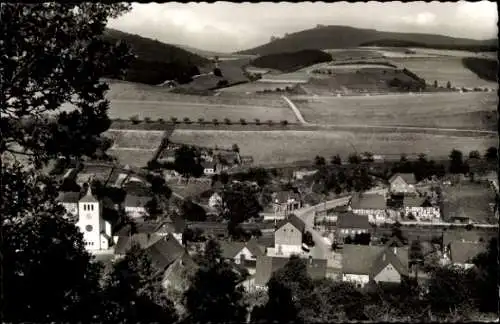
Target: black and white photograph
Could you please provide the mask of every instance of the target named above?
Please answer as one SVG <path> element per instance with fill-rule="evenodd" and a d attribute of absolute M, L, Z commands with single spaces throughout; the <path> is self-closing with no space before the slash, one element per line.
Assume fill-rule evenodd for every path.
<path fill-rule="evenodd" d="M 498 69 L 498 3 L 484 0 L 475 2 L 228 2 L 78 2 L 0 3 L 0 317 L 7 323 L 145 323 L 190 324 L 221 323 L 467 322 L 499 322 L 499 285 Z"/>

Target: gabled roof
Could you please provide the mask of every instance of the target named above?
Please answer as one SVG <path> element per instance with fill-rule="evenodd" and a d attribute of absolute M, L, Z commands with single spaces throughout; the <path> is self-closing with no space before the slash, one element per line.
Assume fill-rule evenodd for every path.
<path fill-rule="evenodd" d="M 124 205 L 126 207 L 145 207 L 148 202 L 152 200 L 152 197 L 148 196 L 140 196 L 131 194 L 127 194 L 125 198 Z"/>
<path fill-rule="evenodd" d="M 182 256 L 176 259 L 166 270 L 163 274 L 164 278 L 163 279 L 167 280 L 174 285 L 179 287 L 185 290 L 189 285 L 189 275 L 194 274 L 199 267 L 189 254 L 187 251 Z"/>
<path fill-rule="evenodd" d="M 388 256 L 391 252 L 399 261 L 403 266 L 408 264 L 408 248 L 406 247 L 396 248 L 396 254 L 391 251 L 393 248 L 386 246 L 372 246 L 358 245 L 344 244 L 342 252 L 343 253 L 342 262 L 342 273 L 349 274 L 372 275 L 379 267 L 383 266 L 380 270 L 385 266 L 382 261 L 378 261 L 380 256 L 383 260 L 383 254 L 386 253 L 386 261 Z M 392 264 L 396 267 L 396 261 L 392 262 Z"/>
<path fill-rule="evenodd" d="M 404 276 L 408 276 L 408 263 L 407 250 L 406 252 L 406 256 L 402 256 L 402 258 L 398 257 L 396 253 L 405 253 L 403 249 L 393 248 L 386 248 L 375 260 L 372 266 L 371 270 L 370 277 L 373 278 L 381 272 L 387 265 L 391 264 L 397 270 L 399 274 Z M 406 264 L 403 263 L 403 260 L 406 260 Z"/>
<path fill-rule="evenodd" d="M 162 236 L 156 234 L 142 233 L 138 233 L 131 236 L 124 235 L 119 237 L 114 249 L 115 254 L 124 254 L 131 248 L 133 244 L 137 244 L 143 249 L 145 249 L 151 245 L 162 239 Z"/>
<path fill-rule="evenodd" d="M 446 246 L 455 241 L 462 242 L 476 243 L 480 243 L 481 240 L 486 243 L 493 237 L 497 236 L 499 232 L 490 232 L 492 233 L 473 231 L 475 230 L 468 231 L 464 229 L 457 229 L 455 230 L 451 229 L 447 229 L 443 234 L 443 245 Z"/>
<path fill-rule="evenodd" d="M 159 270 L 164 270 L 176 260 L 182 256 L 185 252 L 185 248 L 180 244 L 176 238 L 169 234 L 169 235 L 163 237 L 155 243 L 146 248 L 146 252 L 151 258 L 153 265 Z"/>
<path fill-rule="evenodd" d="M 411 184 L 412 185 L 417 183 L 415 176 L 413 173 L 395 173 L 389 180 L 389 182 L 392 183 L 397 177 L 401 177 L 407 184 Z"/>
<path fill-rule="evenodd" d="M 300 194 L 294 192 L 290 190 L 291 191 L 279 191 L 272 194 L 274 203 L 286 203 L 289 199 L 293 199 L 297 201 L 300 201 Z"/>
<path fill-rule="evenodd" d="M 56 200 L 62 203 L 78 203 L 80 196 L 80 192 L 60 192 Z"/>
<path fill-rule="evenodd" d="M 351 200 L 351 205 L 352 209 L 363 209 L 382 210 L 386 209 L 386 200 L 384 196 L 379 194 L 377 194 L 353 193 Z"/>
<path fill-rule="evenodd" d="M 450 257 L 452 262 L 461 264 L 472 263 L 473 258 L 479 254 L 487 250 L 487 244 L 473 243 L 467 242 L 455 241 L 450 243 Z"/>
<path fill-rule="evenodd" d="M 91 186 L 89 186 L 86 194 L 81 198 L 79 202 L 82 203 L 98 203 L 99 201 L 94 197 L 92 193 Z"/>
<path fill-rule="evenodd" d="M 228 259 L 232 259 L 241 251 L 246 247 L 252 255 L 256 257 L 264 255 L 264 250 L 260 247 L 255 239 L 251 239 L 250 241 L 246 242 L 230 242 L 224 241 L 220 242 L 221 247 L 224 258 Z"/>
<path fill-rule="evenodd" d="M 305 230 L 305 223 L 299 218 L 296 215 L 292 214 L 287 219 L 280 221 L 277 225 L 276 229 L 278 229 L 285 225 L 285 224 L 289 223 L 291 224 L 301 232 L 304 232 Z"/>
<path fill-rule="evenodd" d="M 357 229 L 371 229 L 371 226 L 369 222 L 368 217 L 367 215 L 358 215 L 354 214 L 351 212 L 345 212 L 347 213 L 342 213 L 338 215 L 337 222 L 337 228 L 342 229 L 350 228 Z"/>

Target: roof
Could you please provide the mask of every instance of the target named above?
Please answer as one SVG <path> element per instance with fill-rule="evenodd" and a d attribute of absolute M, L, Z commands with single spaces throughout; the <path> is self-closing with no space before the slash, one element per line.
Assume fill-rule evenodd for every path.
<path fill-rule="evenodd" d="M 367 215 L 356 215 L 351 212 L 345 212 L 347 213 L 342 213 L 338 215 L 337 222 L 337 228 L 345 228 L 366 229 L 371 229 L 371 226 L 369 222 L 368 217 Z"/>
<path fill-rule="evenodd" d="M 456 241 L 450 243 L 450 257 L 452 262 L 461 264 L 472 263 L 472 259 L 481 253 L 487 251 L 487 244 Z"/>
<path fill-rule="evenodd" d="M 468 242 L 472 243 L 487 242 L 492 238 L 498 235 L 498 232 L 494 231 L 490 232 L 480 232 L 476 230 L 472 230 L 468 231 L 464 229 L 457 229 L 455 230 L 451 229 L 447 229 L 443 234 L 443 246 L 447 246 L 451 243 L 456 241 L 461 242 Z"/>
<path fill-rule="evenodd" d="M 129 194 L 140 196 L 148 196 L 152 194 L 151 190 L 147 184 L 141 181 L 136 181 L 132 180 L 131 182 L 130 180 L 123 184 L 122 188 Z"/>
<path fill-rule="evenodd" d="M 286 203 L 289 199 L 293 199 L 297 201 L 301 200 L 300 199 L 300 195 L 290 190 L 291 191 L 280 191 L 273 193 L 273 201 L 279 203 Z"/>
<path fill-rule="evenodd" d="M 285 225 L 285 224 L 290 223 L 296 228 L 300 231 L 303 232 L 305 231 L 305 223 L 299 218 L 296 215 L 292 214 L 287 219 L 283 220 L 280 221 L 277 225 L 276 229 L 278 229 Z"/>
<path fill-rule="evenodd" d="M 80 196 L 80 192 L 60 192 L 56 200 L 62 203 L 78 203 Z"/>
<path fill-rule="evenodd" d="M 381 210 L 386 209 L 386 200 L 384 196 L 378 194 L 374 194 L 354 193 L 351 199 L 351 205 L 352 209 L 366 209 Z"/>
<path fill-rule="evenodd" d="M 202 167 L 206 169 L 209 168 L 215 168 L 216 164 L 217 163 L 211 162 L 203 161 L 200 163 Z"/>
<path fill-rule="evenodd" d="M 250 241 L 246 242 L 230 242 L 224 241 L 220 242 L 222 253 L 224 258 L 231 259 L 235 257 L 238 253 L 246 247 L 252 255 L 256 257 L 264 255 L 263 247 L 259 246 L 255 239 L 251 239 Z"/>
<path fill-rule="evenodd" d="M 425 207 L 423 206 L 426 201 L 426 199 L 425 197 L 413 196 L 404 196 L 403 201 L 403 206 L 406 207 Z"/>
<path fill-rule="evenodd" d="M 164 270 L 176 260 L 182 256 L 185 252 L 185 248 L 180 244 L 176 238 L 169 234 L 169 235 L 163 237 L 159 240 L 153 244 L 148 247 L 145 251 L 151 258 L 153 265 L 159 270 Z"/>
<path fill-rule="evenodd" d="M 386 261 L 389 254 L 386 250 L 393 249 L 386 246 L 374 246 L 358 245 L 344 244 L 342 252 L 343 256 L 342 259 L 342 272 L 346 274 L 352 274 L 371 275 L 383 264 L 379 259 L 385 252 L 386 256 Z M 402 265 L 408 264 L 408 248 L 404 247 L 402 248 L 396 248 L 396 255 Z M 396 267 L 396 264 L 392 265 Z M 397 262 L 392 259 L 395 263 Z"/>
<path fill-rule="evenodd" d="M 114 249 L 115 254 L 124 254 L 131 248 L 134 243 L 139 245 L 143 249 L 144 249 L 155 243 L 163 237 L 157 234 L 143 233 L 138 233 L 131 236 L 124 235 L 119 237 Z"/>
<path fill-rule="evenodd" d="M 398 257 L 397 253 L 406 253 L 402 250 L 397 248 L 394 249 L 390 248 L 386 248 L 383 252 L 378 255 L 373 264 L 370 273 L 370 277 L 374 277 L 382 271 L 388 264 L 392 264 L 395 268 L 401 275 L 408 276 L 408 255 L 402 257 L 402 258 Z M 406 264 L 403 264 L 404 260 L 406 260 Z"/>
<path fill-rule="evenodd" d="M 140 196 L 132 194 L 127 194 L 125 198 L 124 205 L 126 207 L 144 207 L 151 199 L 152 201 L 152 197 L 148 196 Z"/>
<path fill-rule="evenodd" d="M 395 173 L 389 180 L 389 182 L 392 183 L 398 176 L 402 178 L 407 184 L 416 184 L 417 182 L 413 173 Z"/>
<path fill-rule="evenodd" d="M 164 279 L 177 286 L 179 286 L 184 289 L 188 287 L 190 283 L 189 279 L 189 275 L 193 274 L 198 269 L 198 265 L 196 263 L 189 254 L 190 253 L 185 252 L 182 256 L 178 258 L 168 267 L 164 273 Z"/>
<path fill-rule="evenodd" d="M 93 195 L 92 193 L 91 186 L 89 186 L 86 194 L 81 198 L 79 202 L 82 203 L 95 203 L 99 202 Z"/>
<path fill-rule="evenodd" d="M 287 257 L 265 256 L 257 257 L 255 279 L 255 284 L 261 286 L 266 285 L 269 280 L 274 272 L 282 268 L 286 265 L 289 260 L 290 259 Z M 326 274 L 327 260 L 325 259 L 304 259 L 307 263 L 307 270 L 309 275 L 314 279 L 318 279 L 325 278 Z"/>

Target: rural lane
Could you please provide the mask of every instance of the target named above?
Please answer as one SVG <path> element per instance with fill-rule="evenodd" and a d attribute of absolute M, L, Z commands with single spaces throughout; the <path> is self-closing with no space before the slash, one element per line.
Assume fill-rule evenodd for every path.
<path fill-rule="evenodd" d="M 290 99 L 285 96 L 282 96 L 282 99 L 284 99 L 292 110 L 296 117 L 299 121 L 301 123 L 304 125 L 309 125 L 309 124 L 303 117 L 300 111 Z"/>

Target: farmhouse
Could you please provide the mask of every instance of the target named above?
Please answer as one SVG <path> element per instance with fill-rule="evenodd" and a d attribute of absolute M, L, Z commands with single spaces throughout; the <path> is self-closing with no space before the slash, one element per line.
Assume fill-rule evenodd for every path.
<path fill-rule="evenodd" d="M 287 215 L 291 212 L 302 207 L 303 203 L 300 194 L 292 191 L 279 191 L 272 194 L 273 205 L 273 209 L 275 214 L 280 214 Z"/>
<path fill-rule="evenodd" d="M 343 239 L 349 236 L 353 236 L 357 234 L 368 233 L 370 232 L 371 228 L 367 215 L 357 215 L 351 212 L 346 212 L 338 215 L 336 237 Z"/>
<path fill-rule="evenodd" d="M 257 258 L 256 267 L 255 280 L 255 284 L 256 288 L 261 289 L 265 289 L 268 282 L 274 272 L 282 268 L 286 265 L 289 260 L 289 258 L 274 256 L 261 256 Z M 327 263 L 327 259 L 314 259 L 312 257 L 305 259 L 307 267 L 307 271 L 309 275 L 313 279 L 321 279 L 326 277 Z"/>
<path fill-rule="evenodd" d="M 125 198 L 124 205 L 125 213 L 133 219 L 142 219 L 147 216 L 148 216 L 148 212 L 146 206 L 153 199 L 149 195 L 147 196 L 143 195 L 127 194 Z"/>
<path fill-rule="evenodd" d="M 290 215 L 287 219 L 282 221 L 276 226 L 276 230 L 274 233 L 274 248 L 269 248 L 267 251 L 267 255 L 274 256 L 288 257 L 293 254 L 302 254 L 302 244 L 303 234 L 305 230 L 305 224 L 301 219 L 294 215 Z"/>
<path fill-rule="evenodd" d="M 403 200 L 404 216 L 407 219 L 427 222 L 431 221 L 440 221 L 441 212 L 439 207 L 432 206 L 428 200 L 424 197 L 414 196 L 404 196 Z"/>
<path fill-rule="evenodd" d="M 386 200 L 384 196 L 379 194 L 354 193 L 351 199 L 349 206 L 351 211 L 355 214 L 360 215 L 364 215 L 368 216 L 370 223 L 378 223 L 386 221 L 387 214 L 386 209 Z"/>
<path fill-rule="evenodd" d="M 394 194 L 404 194 L 415 193 L 415 184 L 417 183 L 415 177 L 413 173 L 395 173 L 389 180 L 390 188 L 390 192 Z"/>
<path fill-rule="evenodd" d="M 361 288 L 370 283 L 400 283 L 402 279 L 409 275 L 408 260 L 408 249 L 404 248 L 384 246 L 377 246 L 355 245 L 347 244 L 343 246 L 342 267 L 342 280 L 346 282 L 352 282 Z"/>
<path fill-rule="evenodd" d="M 254 275 L 256 270 L 256 258 L 265 255 L 265 247 L 259 245 L 256 239 L 252 239 L 247 242 L 228 242 L 226 241 L 220 242 L 223 257 L 247 269 L 250 275 Z"/>

